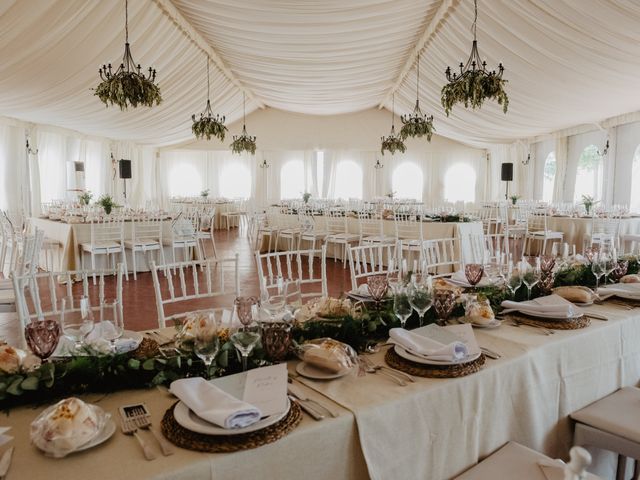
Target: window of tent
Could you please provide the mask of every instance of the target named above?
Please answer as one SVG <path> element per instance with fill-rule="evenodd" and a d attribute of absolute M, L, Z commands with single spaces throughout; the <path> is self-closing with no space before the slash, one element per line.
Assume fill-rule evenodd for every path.
<path fill-rule="evenodd" d="M 201 174 L 195 166 L 188 162 L 175 161 L 171 166 L 169 176 L 169 192 L 171 196 L 196 196 L 200 194 L 204 188 Z"/>
<path fill-rule="evenodd" d="M 633 212 L 640 212 L 640 188 L 636 187 L 640 184 L 640 146 L 639 144 L 635 151 L 632 166 L 632 176 L 631 178 L 632 184 L 630 202 L 630 210 Z"/>
<path fill-rule="evenodd" d="M 303 164 L 302 160 L 290 160 L 283 165 L 280 174 L 280 181 L 281 199 L 287 199 L 300 198 L 304 192 L 305 184 L 304 164 Z"/>
<path fill-rule="evenodd" d="M 334 198 L 350 199 L 348 198 L 362 199 L 363 193 L 363 175 L 362 168 L 355 162 L 351 160 L 345 160 L 338 163 L 336 169 L 336 178 L 335 183 Z"/>
<path fill-rule="evenodd" d="M 392 176 L 392 190 L 397 198 L 405 198 L 414 199 L 418 201 L 422 201 L 423 191 L 423 173 L 421 168 L 416 164 L 412 162 L 403 162 L 394 169 Z"/>
<path fill-rule="evenodd" d="M 472 166 L 465 163 L 459 163 L 453 165 L 447 169 L 444 178 L 444 199 L 449 202 L 459 202 L 457 201 L 471 202 L 475 202 L 476 186 L 476 174 L 475 170 Z"/>
<path fill-rule="evenodd" d="M 247 167 L 248 166 L 238 163 L 233 163 L 224 167 L 219 178 L 219 189 L 221 197 L 230 198 L 241 198 L 246 199 L 251 196 L 251 173 Z"/>
<path fill-rule="evenodd" d="M 555 181 L 556 171 L 556 163 L 555 152 L 550 152 L 547 157 L 544 164 L 543 177 L 543 189 L 542 200 L 546 202 L 551 203 L 553 199 L 553 194 Z"/>
<path fill-rule="evenodd" d="M 578 161 L 578 165 L 576 175 L 574 197 L 574 201 L 581 202 L 583 196 L 590 196 L 597 200 L 601 200 L 603 180 L 603 159 L 595 145 L 589 145 L 583 150 Z"/>

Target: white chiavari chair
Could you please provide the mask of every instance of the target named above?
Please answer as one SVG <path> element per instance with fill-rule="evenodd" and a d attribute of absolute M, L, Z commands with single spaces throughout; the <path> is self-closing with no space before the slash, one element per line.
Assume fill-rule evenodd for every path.
<path fill-rule="evenodd" d="M 617 248 L 620 246 L 620 234 L 621 218 L 618 216 L 594 216 L 591 220 L 591 232 L 590 236 L 592 245 L 600 245 L 604 243 L 609 243 Z"/>
<path fill-rule="evenodd" d="M 555 231 L 548 228 L 548 215 L 545 209 L 544 211 L 530 212 L 527 218 L 525 240 L 523 250 L 525 252 L 529 252 L 532 242 L 537 241 L 542 242 L 541 254 L 545 254 L 548 242 L 563 241 L 563 232 Z"/>
<path fill-rule="evenodd" d="M 204 206 L 199 209 L 197 219 L 197 239 L 200 245 L 200 249 L 204 256 L 205 248 L 205 243 L 208 239 L 212 244 L 213 258 L 217 258 L 217 252 L 215 240 L 215 224 L 216 208 L 214 207 Z"/>
<path fill-rule="evenodd" d="M 302 249 L 303 242 L 310 242 L 311 244 L 309 248 L 314 251 L 318 242 L 322 245 L 328 233 L 325 226 L 324 227 L 325 220 L 323 216 L 313 216 L 309 214 L 304 214 L 300 216 L 300 223 L 301 231 L 299 239 L 298 249 Z"/>
<path fill-rule="evenodd" d="M 341 254 L 343 262 L 343 268 L 346 268 L 347 256 L 347 251 L 351 244 L 359 243 L 359 234 L 349 233 L 348 230 L 348 219 L 344 210 L 327 210 L 324 215 L 325 215 L 326 226 L 328 235 L 325 238 L 325 244 L 328 245 L 333 244 L 341 249 Z"/>
<path fill-rule="evenodd" d="M 256 252 L 256 260 L 261 293 L 265 293 L 271 286 L 269 279 L 283 278 L 289 280 L 300 281 L 302 302 L 315 298 L 328 296 L 326 269 L 326 245 L 319 249 L 264 253 Z"/>
<path fill-rule="evenodd" d="M 124 235 L 124 218 L 116 216 L 109 216 L 99 220 L 92 220 L 90 226 L 91 237 L 89 243 L 83 243 L 80 245 L 81 265 L 81 269 L 85 271 L 85 252 L 90 254 L 91 258 L 91 269 L 96 271 L 96 256 L 104 254 L 107 258 L 107 266 L 110 254 L 114 270 L 116 266 L 115 254 L 119 254 L 126 278 L 128 282 L 128 270 L 126 261 L 126 257 Z M 94 285 L 96 284 L 96 277 L 93 277 Z"/>
<path fill-rule="evenodd" d="M 417 253 L 418 261 L 422 261 L 422 257 L 424 237 L 422 223 L 415 214 L 406 214 L 396 213 L 394 216 L 394 223 L 396 242 L 400 242 L 400 247 L 402 251 L 402 257 L 406 255 L 407 261 L 411 264 Z"/>
<path fill-rule="evenodd" d="M 176 264 L 176 250 L 182 250 L 183 254 L 182 261 L 188 261 L 192 259 L 193 255 L 193 250 L 195 250 L 197 258 L 203 258 L 197 236 L 197 215 L 192 215 L 184 212 L 173 220 L 170 238 L 165 240 L 165 244 L 171 247 L 172 251 L 172 261 Z"/>
<path fill-rule="evenodd" d="M 174 263 L 159 266 L 152 262 L 151 267 L 158 317 L 158 328 L 165 328 L 167 321 L 173 321 L 181 319 L 186 313 L 199 309 L 191 307 L 185 307 L 185 303 L 193 305 L 194 301 L 211 299 L 231 296 L 234 298 L 240 295 L 238 253 L 234 258 L 224 259 L 214 259 Z M 164 309 L 169 306 L 174 311 L 176 306 L 180 311 L 176 313 L 169 313 Z M 162 282 L 159 273 L 165 274 Z M 227 304 L 231 304 L 233 299 L 229 298 Z"/>
<path fill-rule="evenodd" d="M 449 276 L 460 269 L 460 261 L 458 257 L 458 250 L 456 246 L 456 239 L 452 238 L 437 239 L 425 240 L 423 245 L 422 262 L 421 272 L 430 274 L 436 278 Z"/>
<path fill-rule="evenodd" d="M 358 280 L 363 279 L 371 275 L 386 274 L 397 264 L 397 244 L 369 244 L 349 248 L 348 255 L 351 276 L 352 290 L 357 290 L 358 286 Z"/>
<path fill-rule="evenodd" d="M 388 236 L 384 234 L 384 226 L 382 217 L 375 218 L 375 214 L 368 212 L 361 212 L 358 216 L 359 235 L 360 233 L 359 245 L 372 244 L 395 244 L 396 240 L 395 236 Z"/>
<path fill-rule="evenodd" d="M 115 269 L 87 271 L 83 270 L 56 272 L 30 272 L 23 275 L 14 275 L 12 279 L 16 302 L 16 308 L 22 331 L 28 322 L 35 320 L 40 320 L 53 316 L 57 320 L 60 312 L 59 300 L 66 296 L 71 296 L 78 293 L 74 286 L 74 282 L 80 282 L 82 286 L 82 294 L 91 298 L 94 291 L 89 288 L 89 278 L 98 279 L 98 286 L 97 299 L 95 293 L 91 302 L 92 307 L 98 307 L 106 298 L 106 276 L 115 276 L 115 290 L 110 297 L 117 300 L 122 314 L 123 268 L 122 264 L 118 264 Z"/>
<path fill-rule="evenodd" d="M 23 236 L 20 245 L 14 269 L 11 273 L 11 277 L 20 277 L 26 274 L 33 274 L 37 271 L 38 259 L 42 244 L 44 233 L 42 230 L 36 230 L 35 234 Z M 4 279 L 0 281 L 0 311 L 4 312 L 13 311 L 16 307 L 16 300 L 13 279 Z"/>
<path fill-rule="evenodd" d="M 137 280 L 137 253 L 141 253 L 146 257 L 147 265 L 150 265 L 150 254 L 155 251 L 158 252 L 163 264 L 166 263 L 162 238 L 162 220 L 157 217 L 151 217 L 139 220 L 133 219 L 131 223 L 131 239 L 124 242 L 126 248 L 130 249 L 132 254 L 133 274 L 135 280 Z"/>
<path fill-rule="evenodd" d="M 261 244 L 265 238 L 268 238 L 268 246 L 267 251 L 271 252 L 272 240 L 274 244 L 274 249 L 277 249 L 277 238 L 280 227 L 279 222 L 281 216 L 283 215 L 278 208 L 270 207 L 267 211 L 262 222 L 257 226 L 255 250 L 259 250 L 261 248 Z"/>
<path fill-rule="evenodd" d="M 280 241 L 282 240 L 286 241 L 287 245 L 286 250 L 294 250 L 299 247 L 300 241 L 300 236 L 302 232 L 302 228 L 297 214 L 293 213 L 293 210 L 283 214 L 279 218 L 279 225 L 280 227 L 277 233 L 276 240 L 276 251 L 280 245 Z"/>

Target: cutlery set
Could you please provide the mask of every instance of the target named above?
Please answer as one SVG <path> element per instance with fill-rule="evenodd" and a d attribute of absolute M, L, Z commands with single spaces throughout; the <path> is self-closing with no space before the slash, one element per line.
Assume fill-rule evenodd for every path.
<path fill-rule="evenodd" d="M 340 414 L 335 411 L 324 404 L 308 397 L 300 386 L 305 384 L 296 379 L 294 375 L 289 375 L 288 381 L 289 383 L 287 390 L 289 398 L 297 402 L 303 410 L 316 420 L 323 420 L 328 415 L 336 419 Z"/>
<path fill-rule="evenodd" d="M 168 456 L 174 453 L 173 447 L 163 436 L 159 434 L 152 428 L 151 415 L 145 404 L 134 404 L 120 407 L 121 425 L 122 432 L 126 435 L 134 436 L 140 445 L 147 460 L 153 460 L 157 457 L 150 446 L 138 432 L 139 429 L 146 430 L 151 433 L 159 445 L 163 455 Z"/>

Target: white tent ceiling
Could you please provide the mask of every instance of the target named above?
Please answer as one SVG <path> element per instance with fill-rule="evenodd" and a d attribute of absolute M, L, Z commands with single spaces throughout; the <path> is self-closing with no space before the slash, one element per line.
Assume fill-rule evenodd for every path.
<path fill-rule="evenodd" d="M 415 52 L 421 49 L 421 101 L 424 111 L 434 114 L 437 133 L 469 143 L 507 142 L 638 110 L 640 99 L 636 87 L 640 72 L 640 1 L 629 0 L 479 0 L 478 38 L 481 56 L 493 67 L 503 61 L 510 99 L 508 115 L 489 102 L 479 112 L 456 107 L 448 119 L 439 103 L 445 68 L 466 60 L 471 44 L 470 26 L 473 14 L 472 0 L 130 0 L 130 38 L 135 61 L 156 68 L 164 100 L 162 106 L 126 111 L 104 107 L 91 91 L 98 83 L 97 68 L 104 63 L 117 63 L 122 54 L 124 39 L 124 2 L 120 0 L 37 0 L 0 0 L 0 115 L 75 129 L 86 133 L 153 144 L 168 144 L 190 139 L 190 115 L 203 109 L 205 98 L 205 49 L 220 67 L 212 69 L 212 99 L 215 111 L 226 114 L 229 123 L 242 117 L 242 88 L 248 93 L 247 113 L 263 105 L 308 114 L 338 114 L 380 106 L 391 107 L 391 93 L 397 86 L 396 113 L 410 112 L 415 100 Z"/>

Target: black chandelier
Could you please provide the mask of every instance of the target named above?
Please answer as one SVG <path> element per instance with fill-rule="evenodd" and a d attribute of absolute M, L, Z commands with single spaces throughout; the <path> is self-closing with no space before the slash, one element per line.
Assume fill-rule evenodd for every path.
<path fill-rule="evenodd" d="M 239 136 L 234 135 L 231 145 L 232 152 L 235 153 L 240 154 L 245 151 L 251 154 L 255 154 L 256 148 L 256 136 L 248 136 L 246 128 L 246 104 L 245 94 L 243 91 L 243 126 L 241 135 Z"/>
<path fill-rule="evenodd" d="M 496 99 L 503 107 L 503 112 L 507 113 L 508 103 L 508 98 L 503 86 L 508 82 L 502 79 L 504 68 L 501 62 L 498 66 L 498 70 L 489 71 L 486 67 L 487 63 L 481 59 L 478 49 L 477 34 L 477 19 L 478 15 L 477 0 L 474 0 L 474 18 L 472 26 L 473 40 L 471 52 L 466 64 L 460 63 L 460 73 L 451 72 L 451 68 L 447 67 L 445 74 L 449 83 L 442 88 L 442 103 L 448 116 L 454 104 L 459 102 L 464 103 L 465 107 L 480 108 L 486 98 Z"/>
<path fill-rule="evenodd" d="M 420 54 L 418 54 L 417 59 L 416 101 L 413 112 L 408 115 L 402 115 L 401 119 L 403 126 L 400 132 L 400 135 L 404 141 L 409 137 L 421 137 L 426 135 L 428 141 L 431 141 L 432 135 L 434 130 L 433 125 L 433 116 L 428 116 L 422 113 L 419 104 L 420 63 Z"/>
<path fill-rule="evenodd" d="M 220 141 L 224 141 L 225 135 L 227 128 L 224 124 L 225 120 L 225 116 L 214 115 L 211 108 L 210 97 L 210 84 L 209 61 L 209 57 L 207 57 L 207 100 L 205 110 L 200 114 L 200 118 L 196 121 L 196 114 L 192 115 L 192 122 L 193 120 L 192 131 L 196 137 L 196 138 L 201 139 L 206 137 L 207 140 L 210 140 L 212 136 L 220 139 Z"/>
<path fill-rule="evenodd" d="M 393 93 L 392 108 L 391 114 L 392 116 L 392 125 L 390 134 L 386 137 L 381 137 L 381 152 L 384 156 L 385 151 L 389 151 L 393 156 L 397 150 L 405 154 L 406 150 L 406 147 L 400 135 L 395 133 L 395 127 L 394 123 L 395 117 L 394 110 L 395 112 L 395 93 Z"/>
<path fill-rule="evenodd" d="M 102 81 L 95 90 L 95 94 L 106 105 L 118 105 L 123 111 L 129 106 L 136 107 L 140 105 L 151 106 L 160 104 L 162 99 L 158 85 L 155 84 L 156 70 L 149 66 L 148 74 L 142 73 L 142 67 L 133 60 L 130 47 L 128 33 L 128 0 L 125 0 L 125 49 L 122 62 L 116 71 L 112 73 L 112 64 L 104 65 L 99 70 L 99 74 Z"/>

